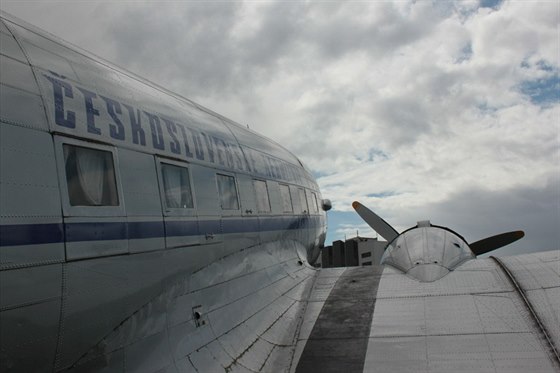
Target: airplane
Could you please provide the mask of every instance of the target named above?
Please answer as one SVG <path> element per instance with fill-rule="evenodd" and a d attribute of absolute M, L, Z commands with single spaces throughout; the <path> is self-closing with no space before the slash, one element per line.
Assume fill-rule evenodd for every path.
<path fill-rule="evenodd" d="M 426 222 L 400 234 L 362 204 L 354 203 L 355 210 L 385 238 L 392 238 L 380 266 L 319 269 L 313 267 L 324 244 L 330 200 L 323 199 L 313 175 L 296 156 L 280 145 L 188 99 L 184 98 L 10 15 L 1 12 L 0 31 L 0 371 L 234 372 L 489 371 L 558 371 L 560 276 L 558 251 L 499 258 L 476 258 L 480 253 L 521 237 L 516 231 L 469 244 L 456 233 Z M 435 253 L 427 237 L 444 240 Z"/>

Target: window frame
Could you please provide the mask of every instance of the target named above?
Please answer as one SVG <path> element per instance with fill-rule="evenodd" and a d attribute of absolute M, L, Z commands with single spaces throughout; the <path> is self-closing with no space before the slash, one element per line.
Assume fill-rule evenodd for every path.
<path fill-rule="evenodd" d="M 297 187 L 298 194 L 298 198 L 300 201 L 300 205 L 304 203 L 305 204 L 301 206 L 301 211 L 297 213 L 302 214 L 310 215 L 306 192 L 304 187 Z M 303 195 L 303 200 L 302 198 Z"/>
<path fill-rule="evenodd" d="M 270 195 L 268 184 L 266 180 L 253 178 L 252 180 L 253 184 L 253 188 L 255 192 L 256 202 L 257 213 L 260 214 L 269 214 L 272 212 L 272 208 L 271 204 Z M 267 200 L 268 210 L 260 210 L 259 207 L 259 200 L 258 191 L 256 185 L 257 182 L 262 183 L 264 183 L 266 194 Z"/>
<path fill-rule="evenodd" d="M 156 156 L 156 171 L 160 193 L 161 206 L 164 216 L 196 216 L 196 211 L 197 209 L 195 192 L 190 164 L 186 162 L 182 162 L 158 156 Z M 174 166 L 183 168 L 187 170 L 189 181 L 189 185 L 193 206 L 192 208 L 180 208 L 167 207 L 166 201 L 165 188 L 163 177 L 163 169 L 162 164 Z"/>
<path fill-rule="evenodd" d="M 63 215 L 66 217 L 96 217 L 105 216 L 110 217 L 125 216 L 125 206 L 121 180 L 120 171 L 120 167 L 117 148 L 113 146 L 56 135 L 54 136 L 55 150 L 55 154 L 59 184 L 60 185 Z M 64 152 L 64 145 L 67 145 L 112 153 L 113 168 L 118 205 L 114 206 L 76 206 L 71 204 L 68 187 L 66 172 L 66 166 Z"/>
<path fill-rule="evenodd" d="M 218 198 L 218 206 L 223 215 L 233 215 L 241 211 L 241 207 L 239 191 L 239 187 L 236 175 L 228 172 L 224 172 L 220 170 L 220 171 L 215 172 L 216 193 Z M 233 178 L 236 191 L 237 204 L 237 208 L 233 209 L 224 209 L 222 205 L 222 196 L 220 192 L 219 182 L 218 180 L 218 176 L 224 176 Z"/>
<path fill-rule="evenodd" d="M 278 188 L 280 192 L 280 196 L 282 203 L 282 209 L 284 214 L 290 214 L 294 213 L 294 207 L 292 195 L 290 185 L 282 183 L 278 183 Z M 288 193 L 288 198 L 289 196 L 291 210 L 287 211 L 284 208 L 284 197 L 282 191 L 283 186 L 287 189 Z"/>
<path fill-rule="evenodd" d="M 308 212 L 311 214 L 316 215 L 319 213 L 319 205 L 317 202 L 317 193 L 309 189 L 305 189 L 306 195 L 307 198 L 307 193 L 311 194 L 310 195 L 307 200 L 307 205 L 309 208 L 309 210 L 311 210 L 311 207 L 313 207 L 313 211 Z M 312 206 L 309 206 L 310 201 Z M 311 201 L 308 199 L 311 198 Z"/>

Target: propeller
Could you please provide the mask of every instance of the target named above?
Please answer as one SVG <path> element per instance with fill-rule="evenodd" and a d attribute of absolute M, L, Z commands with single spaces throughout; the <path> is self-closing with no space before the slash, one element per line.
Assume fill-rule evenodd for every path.
<path fill-rule="evenodd" d="M 384 220 L 365 206 L 355 200 L 352 204 L 352 206 L 355 210 L 365 222 L 388 242 L 393 241 L 399 234 L 395 229 Z"/>
<path fill-rule="evenodd" d="M 365 222 L 388 242 L 393 241 L 399 234 L 395 229 L 384 220 L 365 206 L 355 200 L 351 205 Z M 524 231 L 513 231 L 496 235 L 482 239 L 473 243 L 469 244 L 471 251 L 477 256 L 494 250 L 512 243 L 524 237 Z"/>
<path fill-rule="evenodd" d="M 482 239 L 473 243 L 470 243 L 469 246 L 472 252 L 477 256 L 494 250 L 512 243 L 524 237 L 524 231 L 513 231 L 496 235 Z"/>

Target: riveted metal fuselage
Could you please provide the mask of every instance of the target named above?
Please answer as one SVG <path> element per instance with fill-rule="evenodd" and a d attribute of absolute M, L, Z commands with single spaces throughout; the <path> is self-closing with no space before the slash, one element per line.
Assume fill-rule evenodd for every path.
<path fill-rule="evenodd" d="M 264 285 L 279 280 L 273 274 L 316 259 L 325 237 L 326 217 L 321 208 L 321 195 L 311 174 L 292 153 L 275 143 L 211 111 L 42 33 L 33 27 L 3 14 L 1 25 L 1 178 L 0 255 L 1 317 L 1 368 L 30 371 L 67 369 L 97 353 L 103 355 L 110 338 L 143 340 L 167 312 L 168 300 L 215 283 L 217 278 L 227 281 L 268 269 L 269 275 L 241 288 L 221 288 L 223 297 L 240 298 Z M 180 309 L 198 326 L 204 327 L 208 309 L 216 305 L 214 293 Z M 142 315 L 142 329 L 130 330 Z M 229 318 L 232 327 L 240 323 L 236 317 Z M 272 254 L 278 261 L 267 262 Z M 256 305 L 245 302 L 248 310 Z"/>

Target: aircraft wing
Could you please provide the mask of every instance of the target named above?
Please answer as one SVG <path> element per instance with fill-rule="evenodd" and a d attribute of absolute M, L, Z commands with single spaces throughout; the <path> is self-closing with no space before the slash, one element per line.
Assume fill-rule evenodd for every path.
<path fill-rule="evenodd" d="M 370 372 L 374 371 L 419 372 L 526 372 L 530 371 L 553 372 L 559 370 L 558 349 L 560 345 L 560 250 L 510 257 L 470 260 L 439 280 L 432 282 L 419 282 L 388 266 L 356 267 L 341 269 L 325 269 L 320 272 L 308 299 L 309 303 L 295 351 L 293 372 Z"/>

